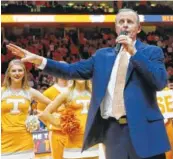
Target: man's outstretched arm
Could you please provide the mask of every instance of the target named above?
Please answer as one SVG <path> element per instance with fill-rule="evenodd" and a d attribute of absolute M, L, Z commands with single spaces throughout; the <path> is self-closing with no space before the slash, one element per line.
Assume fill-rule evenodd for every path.
<path fill-rule="evenodd" d="M 78 62 L 73 64 L 69 64 L 56 61 L 49 59 L 47 59 L 43 57 L 32 53 L 24 49 L 13 44 L 8 44 L 7 47 L 12 53 L 13 54 L 19 57 L 21 57 L 22 62 L 29 62 L 34 64 L 45 72 L 49 74 L 60 78 L 67 79 L 84 79 L 86 80 L 91 78 L 92 76 L 93 71 L 94 57 L 89 58 L 89 59 Z"/>

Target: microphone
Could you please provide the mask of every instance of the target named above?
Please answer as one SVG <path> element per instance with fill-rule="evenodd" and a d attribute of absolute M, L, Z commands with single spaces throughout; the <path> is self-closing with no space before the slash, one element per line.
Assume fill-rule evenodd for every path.
<path fill-rule="evenodd" d="M 118 43 L 117 44 L 115 48 L 115 52 L 119 53 L 118 52 L 120 51 L 121 47 L 122 44 Z M 127 35 L 127 32 L 126 31 L 122 31 L 122 33 L 121 31 L 119 35 Z"/>

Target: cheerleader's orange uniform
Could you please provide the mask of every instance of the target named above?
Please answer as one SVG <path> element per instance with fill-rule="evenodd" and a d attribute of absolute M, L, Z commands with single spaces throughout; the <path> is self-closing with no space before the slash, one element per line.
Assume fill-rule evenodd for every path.
<path fill-rule="evenodd" d="M 51 124 L 50 123 L 46 123 L 46 125 L 49 131 L 49 139 L 51 148 L 51 152 L 53 159 L 62 159 L 64 148 L 64 147 L 67 142 L 67 135 L 61 132 L 61 130 L 60 130 Z M 54 85 L 50 87 L 42 93 L 51 100 L 53 100 L 62 92 L 67 90 L 69 88 L 65 87 L 61 87 L 57 85 L 59 84 L 54 84 Z M 46 107 L 47 105 L 40 103 L 37 104 L 37 109 L 41 110 L 42 112 Z"/>
<path fill-rule="evenodd" d="M 73 111 L 80 123 L 80 130 L 76 133 L 73 135 L 68 134 L 68 144 L 65 146 L 63 158 L 76 158 L 89 157 L 93 157 L 98 156 L 98 146 L 95 146 L 85 151 L 83 152 L 85 153 L 81 153 L 81 149 L 83 144 L 83 140 L 85 129 L 88 112 L 89 105 L 90 101 L 91 95 L 88 91 L 86 91 L 82 93 L 77 93 L 74 89 L 72 97 L 72 102 L 70 102 L 70 107 L 67 102 L 67 107 L 69 106 Z"/>
<path fill-rule="evenodd" d="M 166 129 L 170 143 L 171 147 L 171 150 L 167 152 L 166 153 L 166 159 L 173 159 L 173 119 L 168 119 L 167 123 L 165 124 L 166 128 Z"/>
<path fill-rule="evenodd" d="M 14 156 L 19 156 L 16 158 L 20 159 L 23 157 L 19 157 L 24 155 L 25 159 L 30 159 L 34 157 L 34 145 L 33 141 L 32 134 L 27 131 L 26 127 L 25 122 L 28 116 L 28 113 L 30 109 L 31 99 L 29 92 L 30 91 L 24 90 L 20 90 L 22 91 L 13 93 L 10 89 L 2 88 L 1 97 L 1 157 L 6 159 L 10 158 Z"/>
<path fill-rule="evenodd" d="M 166 159 L 173 159 L 173 119 L 168 119 L 168 120 L 165 124 L 166 129 L 168 136 L 171 147 L 171 150 L 167 152 L 166 153 Z M 170 89 L 166 87 L 164 90 L 170 90 Z"/>

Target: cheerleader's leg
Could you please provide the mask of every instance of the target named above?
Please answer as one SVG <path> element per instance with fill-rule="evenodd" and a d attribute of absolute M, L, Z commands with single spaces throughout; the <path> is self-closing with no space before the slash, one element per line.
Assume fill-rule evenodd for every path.
<path fill-rule="evenodd" d="M 50 145 L 51 149 L 52 159 L 63 159 L 63 154 L 64 148 L 68 141 L 67 135 L 63 133 L 60 131 L 50 131 L 49 134 Z"/>

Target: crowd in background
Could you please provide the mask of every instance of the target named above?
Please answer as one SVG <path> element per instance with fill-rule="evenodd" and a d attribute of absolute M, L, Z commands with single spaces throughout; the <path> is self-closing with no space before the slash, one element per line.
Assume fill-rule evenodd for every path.
<path fill-rule="evenodd" d="M 126 8 L 131 8 L 135 10 L 140 14 L 172 14 L 173 12 L 173 6 L 170 5 L 164 2 L 160 2 L 154 1 L 156 2 L 146 1 L 124 1 L 120 2 L 116 1 L 112 1 L 112 3 L 107 3 L 87 2 L 80 4 L 82 3 L 76 2 L 71 2 L 63 4 L 61 2 L 55 1 L 2 1 L 1 4 L 2 2 L 1 12 L 5 14 L 6 13 L 10 13 L 15 14 L 13 13 L 22 14 L 26 13 L 29 14 L 35 13 L 46 14 L 116 14 L 119 8 L 120 5 L 122 7 L 120 8 L 128 7 Z"/>

